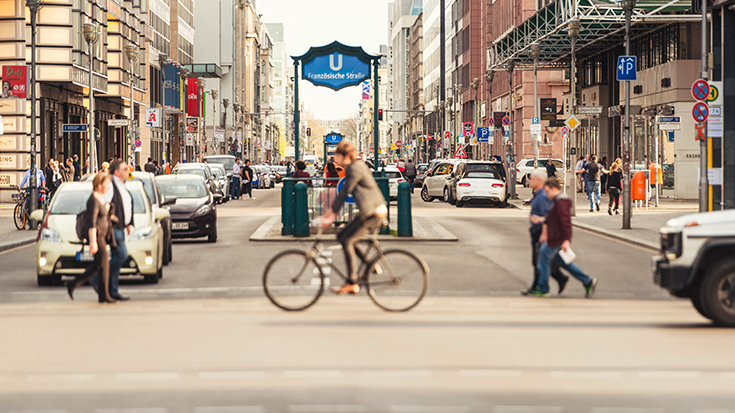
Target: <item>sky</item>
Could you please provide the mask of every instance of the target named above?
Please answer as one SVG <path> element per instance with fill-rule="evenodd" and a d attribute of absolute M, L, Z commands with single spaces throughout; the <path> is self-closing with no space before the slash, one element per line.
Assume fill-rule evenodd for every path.
<path fill-rule="evenodd" d="M 266 23 L 283 23 L 287 53 L 292 56 L 300 55 L 308 51 L 309 47 L 326 45 L 336 40 L 350 46 L 362 46 L 365 51 L 371 54 L 378 54 L 380 44 L 387 44 L 387 30 L 388 0 L 256 0 L 256 12 L 263 15 L 261 20 Z M 299 82 L 300 100 L 304 102 L 306 110 L 314 114 L 315 118 L 325 120 L 339 120 L 357 112 L 361 97 L 361 88 L 358 86 L 346 88 L 336 92 L 324 87 L 316 87 L 302 78 Z"/>

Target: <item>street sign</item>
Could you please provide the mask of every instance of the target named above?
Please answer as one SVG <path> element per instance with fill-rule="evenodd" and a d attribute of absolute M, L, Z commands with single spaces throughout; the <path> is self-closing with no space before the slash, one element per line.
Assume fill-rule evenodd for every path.
<path fill-rule="evenodd" d="M 565 123 L 569 128 L 569 129 L 573 131 L 574 130 L 579 126 L 580 122 L 576 117 L 577 116 L 571 115 L 565 122 Z"/>
<path fill-rule="evenodd" d="M 87 124 L 63 124 L 62 127 L 62 131 L 65 132 L 86 132 L 88 129 Z"/>
<path fill-rule="evenodd" d="M 502 119 L 502 123 L 504 126 L 508 126 L 510 123 L 510 121 L 509 116 L 504 116 Z"/>
<path fill-rule="evenodd" d="M 703 124 L 695 124 L 696 135 L 696 139 L 697 141 L 706 139 L 705 138 L 706 128 L 706 124 L 702 123 Z"/>
<path fill-rule="evenodd" d="M 451 137 L 449 130 L 448 132 L 447 130 L 444 134 L 444 136 L 445 140 L 449 140 Z"/>
<path fill-rule="evenodd" d="M 709 105 L 710 111 L 710 116 L 721 116 L 722 114 L 722 106 L 717 106 Z"/>
<path fill-rule="evenodd" d="M 400 149 L 402 146 L 402 142 L 399 140 L 395 142 L 395 144 L 396 148 Z"/>
<path fill-rule="evenodd" d="M 541 120 L 556 120 L 557 112 L 557 105 L 556 98 L 542 98 L 540 100 Z"/>
<path fill-rule="evenodd" d="M 333 132 L 328 134 L 325 137 L 325 143 L 328 144 L 337 144 L 342 141 L 343 137 L 342 135 L 338 133 Z"/>
<path fill-rule="evenodd" d="M 677 116 L 675 117 L 660 116 L 659 118 L 658 116 L 658 122 L 661 123 L 679 123 L 681 122 L 681 118 Z"/>
<path fill-rule="evenodd" d="M 710 94 L 710 86 L 707 81 L 702 79 L 697 79 L 693 84 L 691 90 L 692 96 L 698 101 L 706 101 Z"/>
<path fill-rule="evenodd" d="M 696 102 L 692 110 L 692 114 L 693 118 L 696 122 L 705 122 L 709 116 L 709 108 L 707 104 L 703 102 Z"/>
<path fill-rule="evenodd" d="M 616 79 L 619 81 L 633 81 L 637 80 L 637 74 L 636 70 L 637 66 L 637 56 L 619 56 L 618 59 Z"/>
<path fill-rule="evenodd" d="M 576 107 L 576 114 L 583 114 L 590 115 L 601 114 L 603 109 L 602 106 L 580 106 Z"/>
<path fill-rule="evenodd" d="M 676 117 L 668 116 L 659 116 L 657 119 L 659 130 L 664 131 L 681 130 L 681 118 L 677 116 Z"/>
<path fill-rule="evenodd" d="M 220 143 L 224 142 L 225 138 L 225 130 L 223 129 L 216 129 L 215 132 L 215 138 L 216 142 L 220 142 Z"/>
<path fill-rule="evenodd" d="M 664 131 L 682 130 L 681 129 L 681 124 L 679 123 L 659 123 L 659 130 Z"/>
<path fill-rule="evenodd" d="M 137 139 L 136 139 L 134 143 L 135 147 L 137 148 L 141 147 L 142 143 L 141 140 Z"/>
<path fill-rule="evenodd" d="M 532 117 L 532 125 L 540 124 L 540 122 L 539 117 Z"/>
<path fill-rule="evenodd" d="M 478 142 L 478 140 L 476 135 L 472 135 L 469 139 L 470 142 L 469 142 L 471 146 L 477 146 Z"/>
<path fill-rule="evenodd" d="M 462 145 L 458 145 L 456 150 L 454 154 L 454 158 L 467 158 L 467 156 Z"/>
<path fill-rule="evenodd" d="M 128 126 L 129 124 L 129 120 L 125 119 L 109 119 L 107 122 L 109 126 L 113 126 L 117 127 Z"/>
<path fill-rule="evenodd" d="M 345 182 L 345 178 L 341 178 L 338 182 L 337 187 L 337 191 L 338 193 L 341 192 L 342 188 L 343 187 Z M 351 194 L 346 197 L 344 202 L 349 203 L 351 204 L 355 202 L 355 201 L 352 195 Z"/>
<path fill-rule="evenodd" d="M 489 142 L 489 138 L 492 137 L 492 130 L 488 127 L 478 127 L 477 130 L 478 142 L 483 143 L 487 143 Z"/>
<path fill-rule="evenodd" d="M 717 100 L 719 98 L 720 94 L 719 88 L 716 85 L 712 84 L 716 82 L 711 82 L 710 85 L 710 92 L 708 98 L 708 102 L 713 102 Z"/>
<path fill-rule="evenodd" d="M 146 108 L 146 127 L 154 127 L 156 128 L 161 127 L 161 108 Z"/>
<path fill-rule="evenodd" d="M 463 125 L 464 136 L 467 137 L 469 137 L 473 135 L 474 131 L 474 124 L 471 122 L 464 122 Z"/>
<path fill-rule="evenodd" d="M 567 139 L 568 137 L 569 132 L 569 128 L 567 126 L 563 126 L 565 127 L 562 127 L 560 132 L 561 132 L 562 139 Z"/>
<path fill-rule="evenodd" d="M 532 124 L 530 128 L 530 133 L 533 135 L 539 135 L 542 133 L 541 130 L 541 125 L 539 124 Z"/>

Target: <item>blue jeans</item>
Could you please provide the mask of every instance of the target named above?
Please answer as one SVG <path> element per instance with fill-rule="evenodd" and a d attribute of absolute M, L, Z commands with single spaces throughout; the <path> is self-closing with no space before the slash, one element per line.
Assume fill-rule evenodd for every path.
<path fill-rule="evenodd" d="M 587 275 L 578 267 L 573 263 L 566 264 L 558 254 L 561 249 L 561 246 L 550 246 L 545 243 L 543 243 L 540 248 L 538 262 L 539 278 L 539 282 L 538 286 L 541 292 L 545 294 L 549 293 L 549 278 L 551 274 L 552 260 L 556 259 L 559 268 L 566 270 L 573 276 L 583 283 L 586 288 L 592 282 L 592 278 Z"/>
<path fill-rule="evenodd" d="M 240 181 L 240 177 L 238 176 L 233 176 L 233 179 L 231 191 L 231 197 L 234 199 L 239 199 L 240 197 L 241 186 Z"/>
<path fill-rule="evenodd" d="M 115 248 L 111 248 L 110 261 L 110 270 L 109 289 L 110 295 L 114 296 L 119 294 L 119 280 L 121 267 L 128 258 L 128 254 L 125 242 L 125 229 L 113 229 L 117 247 Z M 92 285 L 97 286 L 98 280 L 98 275 L 95 275 L 90 282 Z"/>
<path fill-rule="evenodd" d="M 596 198 L 596 203 L 600 203 L 601 186 L 600 181 L 588 181 L 587 191 L 590 202 L 590 208 L 592 211 L 595 207 L 595 200 Z"/>

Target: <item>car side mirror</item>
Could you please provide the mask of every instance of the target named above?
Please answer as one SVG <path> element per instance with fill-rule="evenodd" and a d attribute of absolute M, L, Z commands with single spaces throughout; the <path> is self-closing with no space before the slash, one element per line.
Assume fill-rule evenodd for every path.
<path fill-rule="evenodd" d="M 156 221 L 160 221 L 170 217 L 170 212 L 166 209 L 157 209 L 155 212 L 154 216 Z"/>
<path fill-rule="evenodd" d="M 38 210 L 34 210 L 30 215 L 30 218 L 38 222 L 39 222 L 43 221 L 44 217 L 44 210 L 40 209 L 36 209 Z"/>
<path fill-rule="evenodd" d="M 177 199 L 176 197 L 167 197 L 169 198 L 165 198 L 165 199 L 161 206 L 165 206 L 172 205 L 176 203 Z"/>

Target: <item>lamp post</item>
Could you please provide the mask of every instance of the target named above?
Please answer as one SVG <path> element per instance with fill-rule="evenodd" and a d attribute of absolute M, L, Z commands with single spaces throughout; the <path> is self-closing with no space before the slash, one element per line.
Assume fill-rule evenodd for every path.
<path fill-rule="evenodd" d="M 457 127 L 458 123 L 456 106 L 459 100 L 459 93 L 463 91 L 463 84 L 456 84 L 452 86 L 447 88 L 447 93 L 450 95 L 447 99 L 448 103 L 447 108 L 449 111 L 451 106 L 450 119 L 452 123 L 452 132 L 454 136 L 455 142 L 456 145 L 460 145 L 459 135 L 457 131 Z M 450 142 L 450 152 L 452 147 Z M 452 149 L 456 151 L 456 147 Z"/>
<path fill-rule="evenodd" d="M 177 141 L 179 144 L 179 156 L 178 161 L 184 160 L 185 162 L 190 160 L 187 155 L 188 149 L 187 151 L 188 146 L 186 143 L 186 119 L 188 99 L 185 98 L 180 104 L 181 111 L 183 112 L 182 116 L 178 117 L 182 121 L 179 125 L 179 135 Z M 187 81 L 189 70 L 184 67 L 180 67 L 180 90 L 187 91 Z M 187 93 L 183 96 L 186 97 Z"/>
<path fill-rule="evenodd" d="M 623 187 L 623 220 L 622 229 L 631 229 L 632 210 L 630 168 L 630 157 L 632 141 L 631 126 L 630 99 L 630 81 L 625 81 L 625 115 L 623 137 L 622 141 L 623 169 L 624 182 Z M 636 0 L 623 0 L 621 3 L 625 13 L 625 50 L 626 56 L 630 56 L 630 32 L 632 12 L 636 4 Z"/>
<path fill-rule="evenodd" d="M 212 98 L 213 117 L 212 115 L 213 133 L 213 138 L 212 147 L 214 148 L 218 148 L 217 136 L 216 132 L 217 128 L 217 121 L 216 110 L 217 104 L 216 106 L 216 101 L 218 97 L 218 90 L 213 90 L 210 91 Z M 213 149 L 213 154 L 217 154 L 217 150 Z"/>
<path fill-rule="evenodd" d="M 38 189 L 36 165 L 36 23 L 37 13 L 42 4 L 42 0 L 27 0 L 26 3 L 30 11 L 31 25 L 31 49 L 32 53 L 31 58 L 31 85 L 30 89 L 31 103 L 31 126 L 30 149 L 31 160 L 30 171 L 30 181 L 29 186 L 31 193 L 31 212 L 38 208 Z M 34 220 L 30 220 L 30 229 L 36 229 L 38 223 Z"/>
<path fill-rule="evenodd" d="M 571 19 L 568 23 L 568 31 L 567 33 L 571 40 L 571 60 L 570 73 L 571 95 L 571 114 L 575 116 L 576 110 L 576 42 L 579 36 L 580 28 L 580 23 L 579 19 Z M 575 189 L 576 185 L 572 184 L 566 186 L 568 193 L 572 201 L 571 215 L 576 217 L 576 193 Z M 576 139 L 577 136 L 575 130 L 570 130 L 570 142 L 573 142 L 579 152 L 579 144 Z M 575 165 L 570 152 L 570 170 L 574 164 Z M 573 184 L 576 180 L 574 169 L 571 172 L 575 178 L 569 181 Z M 568 145 L 571 149 L 572 144 Z"/>
<path fill-rule="evenodd" d="M 139 160 L 137 158 L 137 153 L 135 150 L 134 144 L 136 137 L 136 123 L 134 95 L 134 77 L 133 64 L 137 59 L 140 52 L 138 46 L 129 42 L 125 47 L 124 52 L 128 60 L 130 68 L 130 78 L 129 82 L 130 86 L 130 95 L 131 109 L 130 124 L 128 128 L 129 138 L 127 148 L 130 148 L 133 152 L 132 159 L 133 157 L 133 166 L 139 164 Z"/>
<path fill-rule="evenodd" d="M 540 56 L 540 43 L 531 43 L 531 55 L 534 61 L 534 108 L 533 112 L 535 117 L 539 117 L 538 93 L 537 90 L 537 82 L 538 60 Z M 539 143 L 540 135 L 532 136 L 534 151 L 534 169 L 538 168 Z"/>
<path fill-rule="evenodd" d="M 509 195 L 512 200 L 518 198 L 516 191 L 516 172 L 514 148 L 514 125 L 513 102 L 513 72 L 515 67 L 515 63 L 513 59 L 509 59 L 506 68 L 509 74 L 509 137 L 507 149 L 507 163 L 509 167 L 510 177 L 509 181 L 510 193 Z"/>
<path fill-rule="evenodd" d="M 234 151 L 237 158 L 237 149 L 239 145 L 241 145 L 240 139 L 242 139 L 242 134 L 238 140 L 239 124 L 238 115 L 240 112 L 240 103 L 233 103 L 233 110 L 234 111 L 233 118 L 233 128 L 235 137 L 234 141 L 235 145 Z"/>
<path fill-rule="evenodd" d="M 198 103 L 198 115 L 202 120 L 202 124 L 198 125 L 197 136 L 196 149 L 197 163 L 201 160 L 199 155 L 202 153 L 202 141 L 206 142 L 206 118 L 204 113 L 205 109 L 204 104 L 199 102 Z M 202 78 L 198 78 L 197 83 L 199 92 L 198 94 L 202 103 L 204 100 L 204 89 L 206 85 L 206 81 Z M 202 154 L 206 156 L 206 153 Z"/>
<path fill-rule="evenodd" d="M 449 128 L 454 135 L 454 105 L 453 88 L 451 87 L 447 89 L 447 99 L 446 110 L 449 111 L 449 121 L 450 123 Z M 452 143 L 450 139 L 449 146 L 446 150 L 450 153 L 452 153 Z M 452 136 L 456 140 L 456 136 Z M 451 156 L 453 155 L 448 155 Z"/>
<path fill-rule="evenodd" d="M 158 58 L 158 62 L 160 67 L 161 77 L 161 105 L 162 109 L 161 111 L 162 139 L 163 143 L 162 148 L 162 166 L 165 172 L 166 170 L 168 152 L 167 151 L 167 145 L 168 141 L 167 134 L 168 125 L 166 113 L 165 98 L 165 77 L 164 72 L 165 68 L 168 63 L 168 57 L 166 53 L 161 53 Z"/>
<path fill-rule="evenodd" d="M 89 172 L 97 171 L 96 148 L 95 123 L 93 81 L 93 65 L 94 55 L 92 45 L 96 43 L 98 38 L 98 34 L 96 24 L 89 22 L 83 24 L 83 28 L 82 32 L 88 45 L 89 55 L 89 113 L 88 136 L 89 152 L 88 156 L 89 166 Z"/>
<path fill-rule="evenodd" d="M 225 142 L 229 142 L 226 136 L 227 134 L 227 122 L 226 124 L 227 116 L 227 109 L 230 103 L 229 99 L 225 98 L 223 98 L 222 103 L 224 108 L 223 111 L 223 125 L 225 136 Z"/>
<path fill-rule="evenodd" d="M 489 95 L 488 100 L 489 114 L 488 119 L 489 117 L 488 125 L 492 127 L 494 132 L 495 127 L 494 122 L 492 106 L 492 85 L 494 78 L 494 70 L 488 69 L 485 75 L 485 78 L 488 83 L 488 91 Z M 493 143 L 488 138 L 488 148 L 487 146 L 488 161 L 492 156 Z"/>
<path fill-rule="evenodd" d="M 473 104 L 473 123 L 476 136 L 478 136 L 477 132 L 477 123 L 479 118 L 478 113 L 477 96 L 478 98 L 478 90 L 480 82 L 478 78 L 474 78 L 471 84 L 472 89 L 474 89 L 475 93 Z M 473 150 L 473 159 L 479 159 L 479 151 L 480 145 L 478 141 Z"/>

